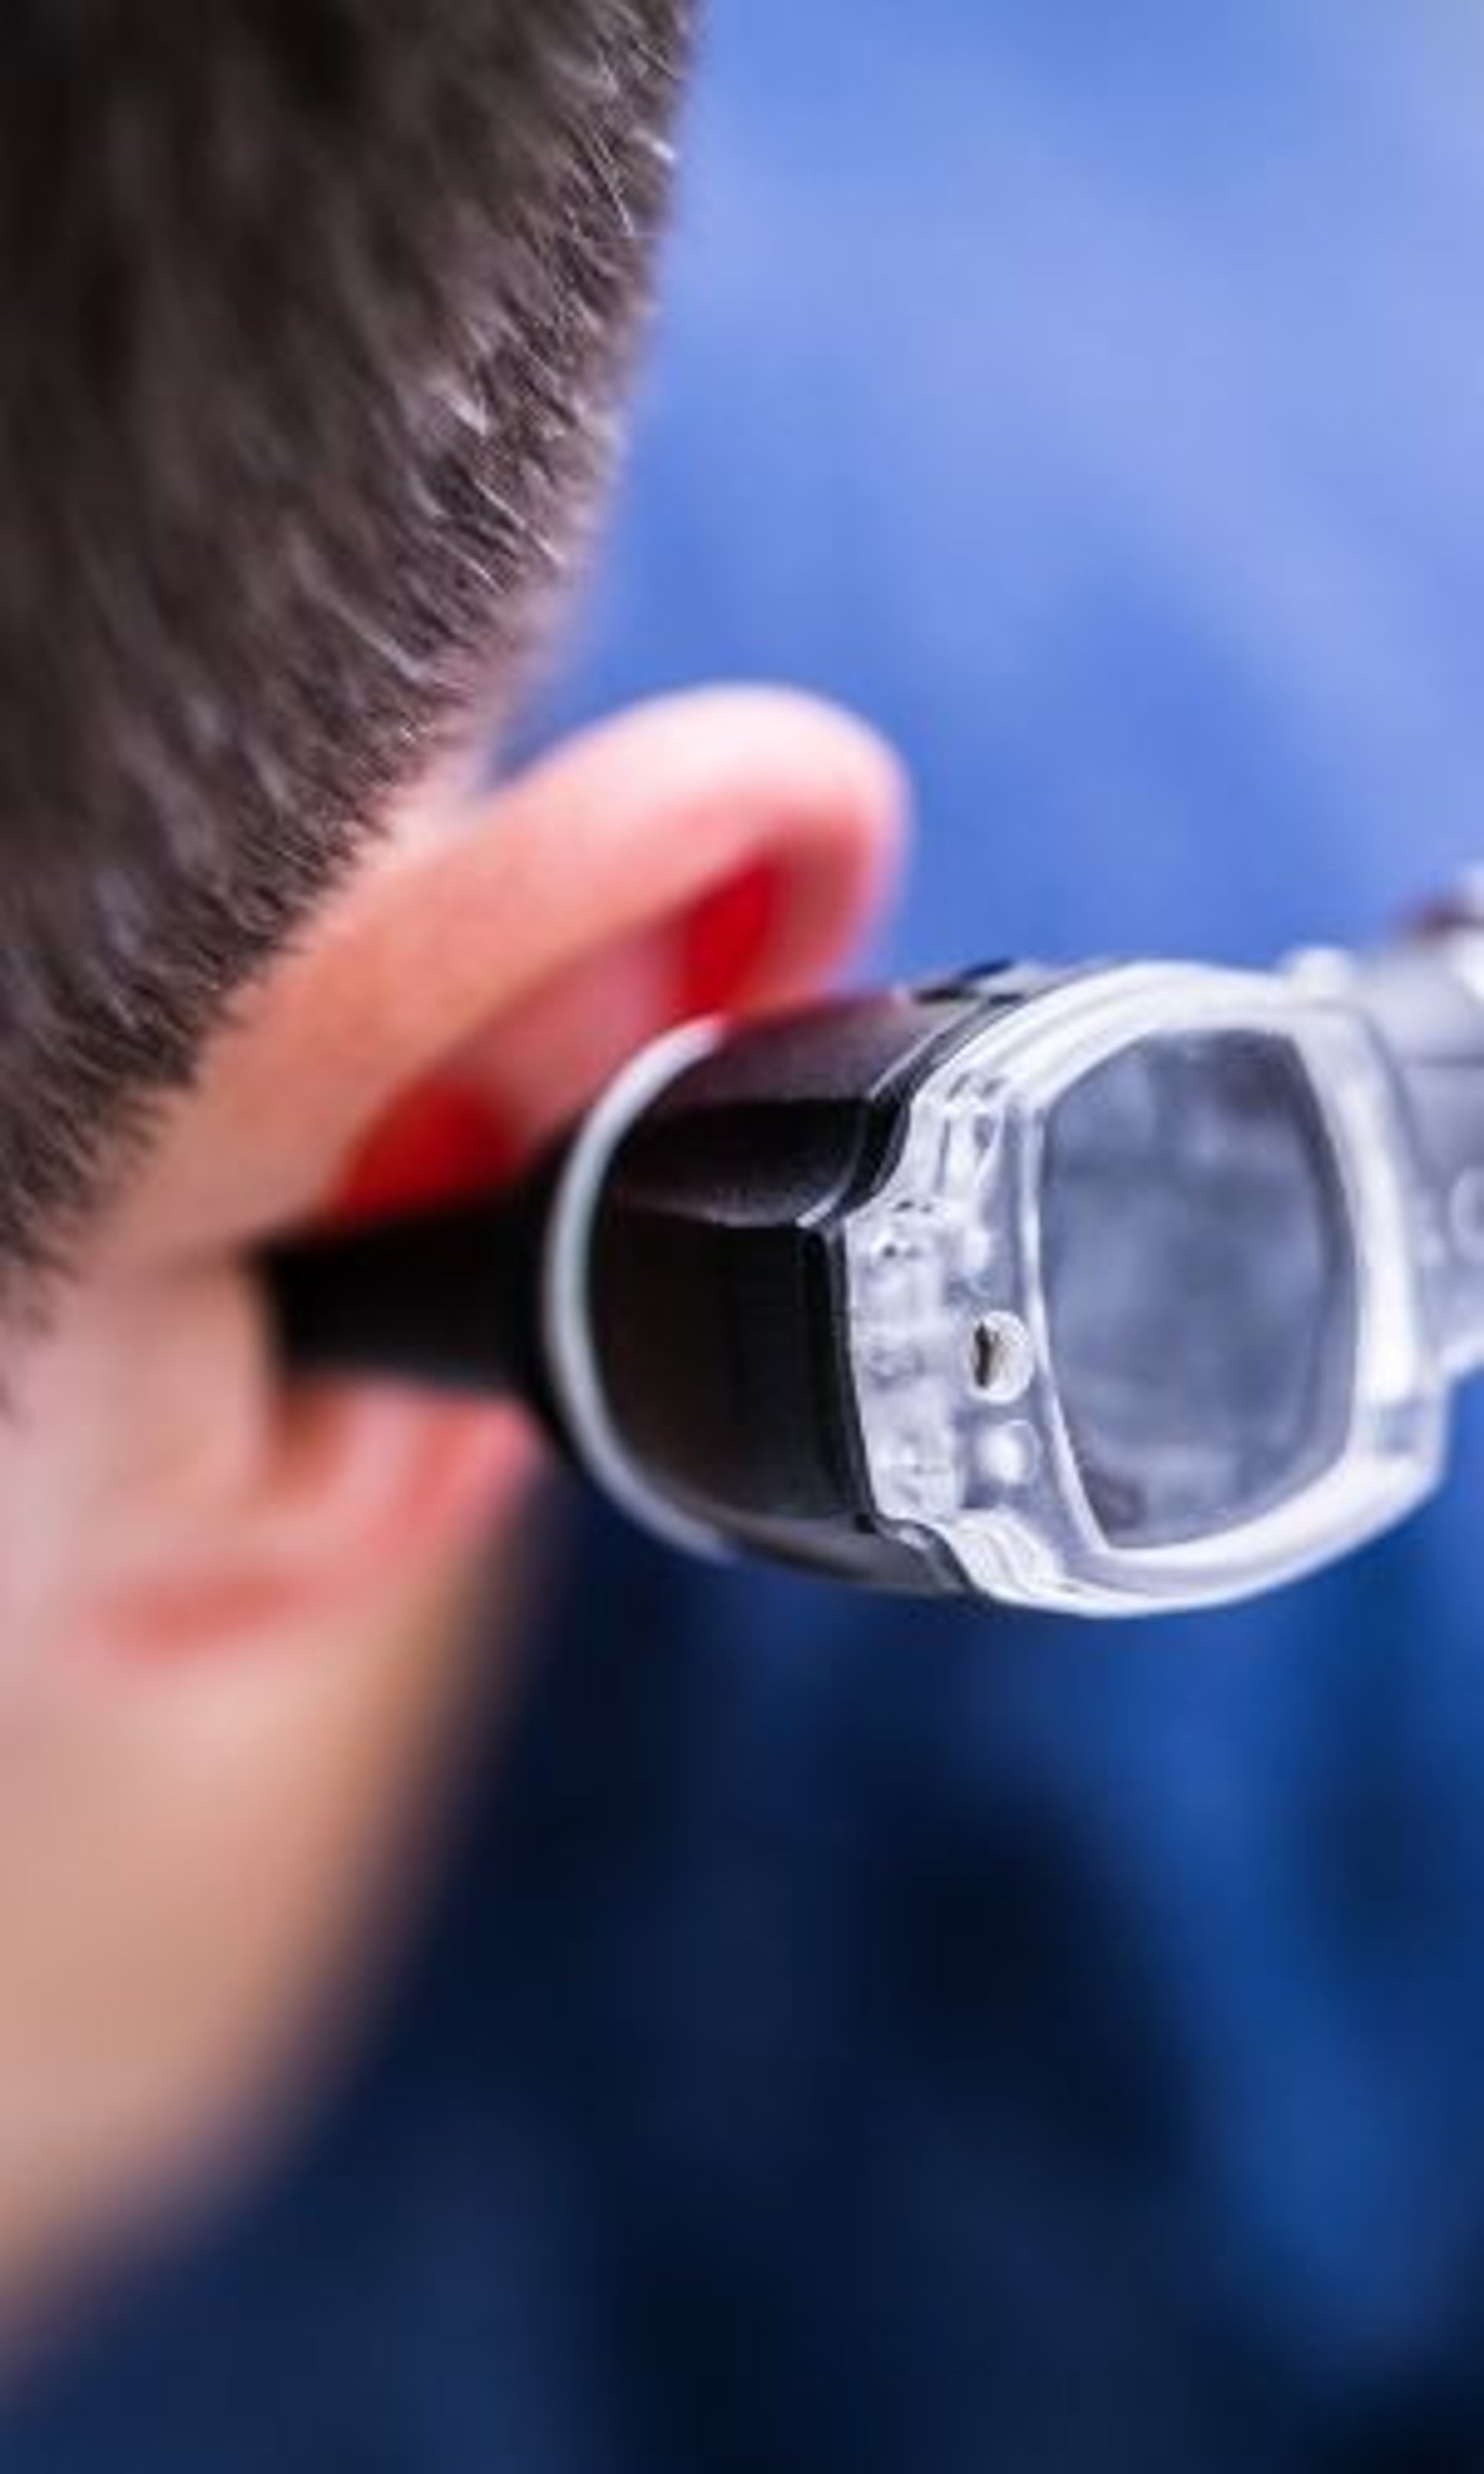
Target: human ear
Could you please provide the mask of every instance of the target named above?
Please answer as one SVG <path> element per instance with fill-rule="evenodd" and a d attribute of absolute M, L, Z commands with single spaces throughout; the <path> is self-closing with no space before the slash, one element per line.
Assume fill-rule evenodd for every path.
<path fill-rule="evenodd" d="M 199 1093 L 165 1138 L 112 1247 L 115 1283 L 241 1262 L 257 1239 L 346 1205 L 392 1207 L 446 1184 L 497 1174 L 580 1107 L 634 1049 L 687 1014 L 783 1004 L 816 987 L 867 920 L 892 871 L 904 803 L 898 767 L 871 734 L 828 709 L 791 695 L 730 691 L 657 704 L 586 735 L 436 835 L 390 847 L 263 986 L 209 1057 Z M 129 1524 L 136 1548 L 117 1560 L 110 1624 L 147 1640 L 168 1600 L 174 1637 L 226 1623 L 232 1606 L 285 1613 L 384 1584 L 388 1558 L 406 1560 L 481 1506 L 466 1459 L 495 1461 L 490 1419 L 399 1395 L 295 1394 L 259 1372 L 258 1446 L 213 1509 L 193 1497 L 188 1536 L 164 1503 Z"/>

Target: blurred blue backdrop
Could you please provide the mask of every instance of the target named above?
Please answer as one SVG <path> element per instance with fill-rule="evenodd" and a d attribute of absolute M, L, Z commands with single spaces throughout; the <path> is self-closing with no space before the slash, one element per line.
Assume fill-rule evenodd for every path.
<path fill-rule="evenodd" d="M 712 674 L 780 675 L 850 699 L 898 739 L 920 784 L 922 845 L 886 960 L 911 968 L 984 952 L 1162 951 L 1261 961 L 1298 941 L 1371 936 L 1484 851 L 1484 18 L 1438 0 L 1258 0 L 1227 12 L 1101 0 L 718 0 L 692 129 L 683 214 L 630 486 L 561 718 Z M 1484 2023 L 1484 1661 L 1476 1415 L 1451 1494 L 1397 1541 L 1281 1603 L 1120 1640 L 983 1638 L 969 1665 L 925 1684 L 910 1618 L 898 1618 L 900 1667 L 871 1673 L 880 1721 L 922 1748 L 944 1812 L 1023 1795 L 1048 1831 L 1073 1809 L 1168 1981 L 1233 2271 L 1279 2349 L 1372 2378 L 1429 2351 L 1459 2309 L 1484 2239 L 1484 2137 L 1474 2093 Z M 843 1706 L 868 1689 L 860 1667 L 835 1678 Z"/>
<path fill-rule="evenodd" d="M 692 129 L 685 207 L 632 488 L 572 701 L 580 708 L 710 673 L 783 674 L 854 700 L 900 738 L 921 782 L 925 841 L 899 934 L 908 960 L 983 950 L 1173 948 L 1259 958 L 1290 939 L 1368 933 L 1484 846 L 1478 809 L 1484 756 L 1484 19 L 1439 0 L 1259 0 L 1233 11 L 1009 0 L 718 1 Z"/>

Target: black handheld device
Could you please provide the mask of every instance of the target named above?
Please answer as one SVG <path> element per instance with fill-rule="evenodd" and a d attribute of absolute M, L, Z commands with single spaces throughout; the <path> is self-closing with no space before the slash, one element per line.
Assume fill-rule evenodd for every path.
<path fill-rule="evenodd" d="M 677 1545 L 760 1555 L 874 1588 L 957 1591 L 1092 1614 L 1182 1609 L 1253 1593 L 1329 1560 L 1398 1517 L 1438 1482 L 1451 1385 L 1484 1358 L 1484 994 L 1472 934 L 1358 961 L 1314 957 L 1268 975 L 1153 962 L 1054 971 L 1003 965 L 750 1022 L 686 1026 L 634 1058 L 580 1123 L 501 1193 L 348 1234 L 280 1247 L 263 1264 L 287 1360 L 300 1368 L 515 1397 L 610 1497 Z"/>

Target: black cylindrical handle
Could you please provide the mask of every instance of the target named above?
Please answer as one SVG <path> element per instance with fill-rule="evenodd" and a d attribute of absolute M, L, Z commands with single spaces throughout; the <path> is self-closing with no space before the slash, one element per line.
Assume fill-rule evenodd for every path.
<path fill-rule="evenodd" d="M 890 1165 L 917 1081 L 999 1001 L 973 980 L 852 998 L 739 1026 L 622 1115 L 622 1081 L 590 1120 L 504 1193 L 275 1249 L 263 1264 L 287 1362 L 314 1373 L 379 1376 L 433 1389 L 517 1398 L 539 1416 L 556 1441 L 661 1528 L 672 1510 L 682 1532 L 882 1585 L 934 1586 L 922 1550 L 883 1534 L 874 1520 L 856 1423 L 842 1252 L 843 1221 Z M 576 1165 L 616 1101 L 621 1114 L 589 1197 Z M 567 1279 L 575 1215 L 577 1277 Z"/>
<path fill-rule="evenodd" d="M 298 1370 L 325 1376 L 376 1377 L 453 1394 L 517 1398 L 542 1418 L 558 1442 L 563 1440 L 540 1337 L 544 1236 L 564 1151 L 560 1145 L 507 1190 L 332 1234 L 307 1237 L 271 1250 L 262 1263 L 284 1359 Z"/>

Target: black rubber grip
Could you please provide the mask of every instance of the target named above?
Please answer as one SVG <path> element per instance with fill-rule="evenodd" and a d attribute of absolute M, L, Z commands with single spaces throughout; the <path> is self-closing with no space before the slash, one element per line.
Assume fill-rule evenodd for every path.
<path fill-rule="evenodd" d="M 515 1184 L 491 1196 L 285 1245 L 263 1257 L 263 1271 L 285 1361 L 298 1371 L 322 1375 L 371 1376 L 446 1393 L 516 1398 L 540 1417 L 558 1443 L 566 1443 L 552 1392 L 542 1345 L 541 1287 L 546 1227 L 566 1148 L 559 1145 Z"/>

